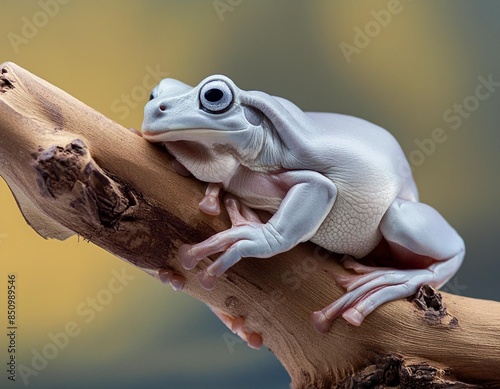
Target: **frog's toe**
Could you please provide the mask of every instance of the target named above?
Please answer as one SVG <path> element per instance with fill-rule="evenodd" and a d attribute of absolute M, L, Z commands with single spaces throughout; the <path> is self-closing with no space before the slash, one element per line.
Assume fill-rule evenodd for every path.
<path fill-rule="evenodd" d="M 183 289 L 186 281 L 185 277 L 181 274 L 175 273 L 173 269 L 161 269 L 158 273 L 159 278 L 162 283 L 166 284 L 170 284 L 174 290 L 179 291 Z"/>
<path fill-rule="evenodd" d="M 325 333 L 328 332 L 334 319 L 341 315 L 341 314 L 349 309 L 355 302 L 354 296 L 350 293 L 346 293 L 346 294 L 321 310 L 313 312 L 311 319 L 313 325 L 316 330 L 321 333 Z"/>
<path fill-rule="evenodd" d="M 221 210 L 218 197 L 210 196 L 212 195 L 206 195 L 199 203 L 199 208 L 205 213 L 209 215 L 216 216 L 220 214 Z"/>
<path fill-rule="evenodd" d="M 433 281 L 433 273 L 428 269 L 416 269 L 406 270 L 386 268 L 382 270 L 372 270 L 371 268 L 369 273 L 349 276 L 345 275 L 335 277 L 341 281 L 338 283 L 347 289 L 347 293 L 320 311 L 315 312 L 313 318 L 313 324 L 319 332 L 326 332 L 335 318 L 341 316 L 352 325 L 359 326 L 367 316 L 377 308 L 387 302 L 410 296 L 415 293 L 420 286 Z"/>
<path fill-rule="evenodd" d="M 174 274 L 170 283 L 170 284 L 175 291 L 181 291 L 184 287 L 186 281 L 185 277 L 179 274 Z"/>
<path fill-rule="evenodd" d="M 210 305 L 208 305 L 209 307 L 215 314 L 233 333 L 237 334 L 240 338 L 246 342 L 249 347 L 256 349 L 260 349 L 263 344 L 263 338 L 259 333 L 251 331 L 245 328 L 246 322 L 245 318 L 241 316 L 237 317 L 233 317 Z"/>
<path fill-rule="evenodd" d="M 242 203 L 234 196 L 228 193 L 224 197 L 224 204 L 231 220 L 233 226 L 238 226 L 247 225 L 250 223 L 255 223 L 262 224 L 262 221 L 258 215 L 249 207 Z"/>
<path fill-rule="evenodd" d="M 365 317 L 365 315 L 364 315 L 355 308 L 350 308 L 342 314 L 342 317 L 348 322 L 353 325 L 358 326 L 362 323 Z"/>
<path fill-rule="evenodd" d="M 207 290 L 211 290 L 215 288 L 218 278 L 215 276 L 210 275 L 206 270 L 203 270 L 199 272 L 198 271 L 197 278 L 200 284 L 203 288 Z"/>
<path fill-rule="evenodd" d="M 364 274 L 359 274 L 355 275 L 349 274 L 335 274 L 334 277 L 336 283 L 349 292 L 371 281 L 376 279 L 384 274 L 387 275 L 391 272 L 383 273 L 385 272 L 380 270 Z"/>
<path fill-rule="evenodd" d="M 259 349 L 261 348 L 263 344 L 263 340 L 262 336 L 258 333 L 254 332 L 247 334 L 247 342 L 248 346 L 254 349 Z"/>
<path fill-rule="evenodd" d="M 198 204 L 200 209 L 205 213 L 209 215 L 216 216 L 220 214 L 221 209 L 220 207 L 219 196 L 222 189 L 222 185 L 218 183 L 209 183 L 206 189 L 205 194 L 202 200 Z"/>
<path fill-rule="evenodd" d="M 322 333 L 326 333 L 330 329 L 332 320 L 328 319 L 322 310 L 320 310 L 312 313 L 311 317 L 311 321 L 313 325 L 313 326 L 318 332 Z"/>
<path fill-rule="evenodd" d="M 166 284 L 170 284 L 174 274 L 175 274 L 173 269 L 161 269 L 158 273 L 159 278 L 162 283 Z"/>
<path fill-rule="evenodd" d="M 187 270 L 191 270 L 192 269 L 196 266 L 199 261 L 199 259 L 193 254 L 192 250 L 192 246 L 187 244 L 185 244 L 180 246 L 178 252 L 178 256 L 182 266 Z"/>
<path fill-rule="evenodd" d="M 367 266 L 362 264 L 355 260 L 352 256 L 346 255 L 342 258 L 341 262 L 344 268 L 350 270 L 352 270 L 359 274 L 364 274 L 376 271 L 382 269 L 383 269 L 383 267 Z"/>

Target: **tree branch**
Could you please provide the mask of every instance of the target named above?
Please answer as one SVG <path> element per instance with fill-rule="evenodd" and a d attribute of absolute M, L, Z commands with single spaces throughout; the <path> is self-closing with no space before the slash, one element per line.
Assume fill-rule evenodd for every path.
<path fill-rule="evenodd" d="M 341 296 L 344 291 L 333 282 L 332 273 L 346 272 L 332 256 L 310 243 L 302 244 L 290 251 L 271 259 L 247 259 L 234 266 L 212 292 L 202 290 L 195 277 L 197 271 L 211 263 L 210 259 L 203 260 L 197 270 L 185 271 L 175 257 L 180 244 L 198 242 L 231 226 L 227 216 L 211 217 L 199 211 L 197 203 L 203 196 L 203 183 L 176 174 L 166 153 L 60 90 L 12 63 L 3 63 L 0 68 L 0 173 L 10 187 L 27 221 L 42 237 L 64 239 L 76 233 L 158 278 L 161 269 L 172 269 L 186 277 L 185 292 L 235 317 L 245 317 L 248 328 L 262 334 L 265 343 L 276 355 L 290 374 L 293 388 L 368 387 L 373 386 L 432 387 L 491 387 L 500 385 L 500 303 L 461 297 L 442 293 L 445 309 L 431 289 L 423 288 L 415 301 L 400 300 L 386 304 L 370 315 L 360 327 L 351 326 L 342 319 L 336 320 L 328 334 L 319 334 L 311 327 L 310 314 Z"/>

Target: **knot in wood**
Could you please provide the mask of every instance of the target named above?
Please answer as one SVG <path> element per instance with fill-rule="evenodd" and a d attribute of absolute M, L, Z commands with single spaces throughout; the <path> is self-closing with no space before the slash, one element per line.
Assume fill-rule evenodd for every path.
<path fill-rule="evenodd" d="M 135 196 L 128 190 L 126 186 L 111 177 L 93 161 L 84 142 L 77 138 L 65 146 L 54 145 L 44 149 L 40 147 L 37 153 L 32 154 L 36 161 L 34 165 L 37 173 L 37 183 L 43 195 L 52 197 L 54 199 L 63 200 L 67 199 L 71 207 L 89 216 L 89 221 L 94 224 L 106 227 L 111 227 L 120 219 L 129 208 L 136 205 Z"/>

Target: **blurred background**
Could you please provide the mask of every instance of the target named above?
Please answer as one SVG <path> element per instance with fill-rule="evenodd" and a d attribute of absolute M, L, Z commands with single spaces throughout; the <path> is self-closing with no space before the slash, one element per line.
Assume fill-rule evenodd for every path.
<path fill-rule="evenodd" d="M 361 117 L 384 127 L 397 137 L 411 162 L 422 200 L 438 209 L 463 237 L 468 251 L 463 267 L 443 289 L 464 296 L 500 300 L 499 224 L 500 108 L 500 3 L 495 1 L 343 1 L 251 0 L 179 1 L 170 0 L 112 1 L 46 0 L 34 1 L 2 0 L 0 61 L 13 61 L 61 88 L 126 127 L 140 128 L 151 86 L 167 75 L 193 85 L 212 73 L 229 75 L 242 89 L 256 89 L 287 98 L 305 110 L 339 112 Z M 64 242 L 43 240 L 26 224 L 5 182 L 0 185 L 0 318 L 5 333 L 7 274 L 16 273 L 18 290 L 18 363 L 22 366 L 15 383 L 8 382 L 5 368 L 0 373 L 0 386 L 44 388 L 264 388 L 289 388 L 289 377 L 269 349 L 255 351 L 236 341 L 203 304 L 171 289 L 93 245 L 73 237 Z M 1 337 L 0 360 L 4 367 L 8 357 L 5 336 Z M 121 276 L 123 289 L 110 293 L 110 281 Z"/>

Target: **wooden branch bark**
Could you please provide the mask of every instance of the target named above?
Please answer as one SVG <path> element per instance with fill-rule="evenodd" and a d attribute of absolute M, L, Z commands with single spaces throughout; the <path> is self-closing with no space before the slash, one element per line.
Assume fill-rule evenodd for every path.
<path fill-rule="evenodd" d="M 172 269 L 186 277 L 185 292 L 235 317 L 243 316 L 251 330 L 261 333 L 265 343 L 277 356 L 289 373 L 294 388 L 367 387 L 482 387 L 500 387 L 500 303 L 461 297 L 442 293 L 445 309 L 431 289 L 422 289 L 423 295 L 414 301 L 401 300 L 389 303 L 378 309 L 358 328 L 338 319 L 326 335 L 317 333 L 310 324 L 310 314 L 342 295 L 342 289 L 335 285 L 331 273 L 345 271 L 333 257 L 309 242 L 272 259 L 246 259 L 234 267 L 213 291 L 207 292 L 200 287 L 195 277 L 197 269 L 186 271 L 177 262 L 176 253 L 180 243 L 200 241 L 217 232 L 231 227 L 227 216 L 211 217 L 199 212 L 197 203 L 203 196 L 204 184 L 176 174 L 166 153 L 60 90 L 12 63 L 3 63 L 0 68 L 0 173 L 10 187 L 27 222 L 41 235 L 47 238 L 64 239 L 76 233 L 158 278 L 159 269 Z M 212 260 L 205 259 L 200 267 L 207 266 Z"/>

